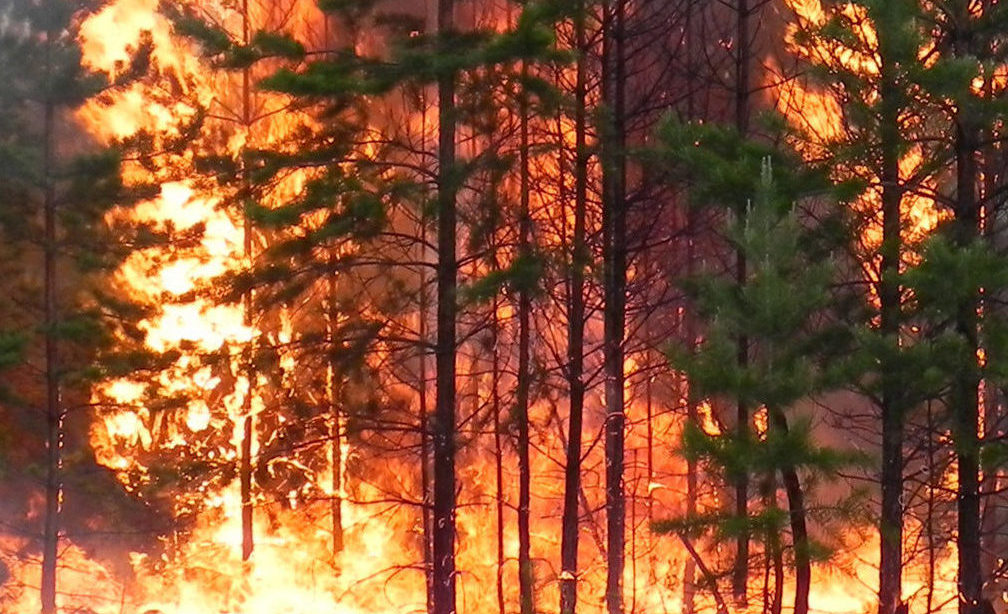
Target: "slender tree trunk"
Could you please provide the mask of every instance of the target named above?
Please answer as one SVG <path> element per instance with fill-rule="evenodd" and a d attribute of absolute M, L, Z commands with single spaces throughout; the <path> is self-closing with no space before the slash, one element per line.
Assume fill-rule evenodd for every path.
<path fill-rule="evenodd" d="M 695 600 L 697 591 L 696 580 L 696 563 L 694 557 L 688 557 L 685 563 L 683 585 L 683 614 L 693 614 L 695 610 Z M 687 518 L 695 517 L 697 511 L 697 499 L 698 483 L 697 464 L 692 455 L 687 460 L 687 477 L 686 514 Z M 696 404 L 692 399 L 687 398 L 687 422 L 691 425 L 695 426 L 699 424 L 699 418 Z M 692 331 L 688 332 L 692 337 Z"/>
<path fill-rule="evenodd" d="M 420 356 L 420 366 L 418 403 L 419 408 L 420 461 L 422 500 L 421 510 L 423 549 L 427 611 L 433 612 L 433 572 L 432 549 L 433 538 L 432 505 L 430 425 L 428 419 L 427 380 L 427 350 L 422 348 Z M 426 344 L 426 280 L 421 276 L 421 307 L 420 339 L 422 344 Z"/>
<path fill-rule="evenodd" d="M 496 297 L 492 305 L 493 313 L 491 324 L 492 363 L 491 368 L 491 410 L 493 415 L 496 495 L 496 541 L 497 553 L 496 588 L 499 614 L 505 614 L 506 606 L 504 583 L 505 554 L 504 547 L 504 495 L 502 425 L 500 417 L 500 394 L 499 390 L 500 370 L 499 339 L 500 334 L 499 301 Z M 497 254 L 497 246 L 494 242 L 491 248 L 493 254 Z"/>
<path fill-rule="evenodd" d="M 697 591 L 696 580 L 696 563 L 693 557 L 687 557 L 684 570 L 683 589 L 684 614 L 693 614 L 695 610 L 695 599 Z M 691 455 L 687 459 L 687 475 L 686 512 L 688 518 L 696 515 L 699 483 L 698 474 L 698 464 L 695 458 Z M 701 426 L 697 405 L 693 398 L 688 378 L 682 377 L 683 395 L 687 404 L 687 424 L 695 428 Z M 695 349 L 697 336 L 694 330 L 692 319 L 683 307 L 683 330 L 687 347 Z M 694 273 L 695 249 L 696 245 L 693 237 L 688 237 L 687 242 L 687 276 L 691 277 Z M 687 213 L 687 226 L 693 228 L 693 214 L 691 208 Z"/>
<path fill-rule="evenodd" d="M 600 144 L 602 154 L 604 263 L 604 357 L 606 420 L 605 427 L 607 547 L 606 607 L 608 614 L 621 614 L 623 610 L 622 582 L 625 560 L 624 430 L 625 426 L 624 399 L 624 354 L 626 263 L 626 218 L 624 98 L 625 73 L 624 42 L 625 0 L 615 0 L 606 6 L 606 22 L 603 26 L 603 94 L 606 114 Z"/>
<path fill-rule="evenodd" d="M 880 332 L 884 336 L 891 356 L 898 352 L 901 315 L 901 293 L 898 279 L 901 249 L 901 212 L 902 190 L 899 171 L 899 117 L 900 105 L 894 98 L 899 95 L 886 45 L 887 35 L 880 36 L 881 71 L 880 142 L 882 165 L 880 175 L 883 237 L 880 249 L 881 264 L 877 289 L 880 303 Z M 879 596 L 879 614 L 892 614 L 901 602 L 902 570 L 902 542 L 903 440 L 904 422 L 903 407 L 898 397 L 900 384 L 894 379 L 893 371 L 899 366 L 883 364 L 881 371 L 882 461 L 880 480 L 881 486 Z"/>
<path fill-rule="evenodd" d="M 771 614 L 781 614 L 783 609 L 784 570 L 783 553 L 779 535 L 776 534 L 771 537 L 772 543 L 771 551 L 774 576 L 774 586 L 771 601 L 771 605 L 770 610 Z"/>
<path fill-rule="evenodd" d="M 683 614 L 694 614 L 696 607 L 695 600 L 698 588 L 696 583 L 697 565 L 693 557 L 687 557 L 684 564 L 683 581 Z M 694 3 L 688 1 L 684 7 L 684 20 L 686 65 L 687 71 L 696 71 L 696 38 L 693 17 Z M 698 484 L 698 467 L 695 459 L 691 456 L 687 461 L 687 515 L 695 514 L 697 510 Z M 682 382 L 684 398 L 687 404 L 687 423 L 694 426 L 700 425 L 696 406 L 691 396 L 689 378 L 684 376 Z M 684 341 L 691 350 L 695 348 L 696 336 L 685 307 L 682 307 L 681 326 L 685 337 Z M 695 246 L 694 238 L 690 235 L 687 239 L 687 252 L 686 256 L 687 276 L 690 277 L 694 274 Z M 695 118 L 695 107 L 693 90 L 689 88 L 686 103 L 686 119 L 692 122 Z M 694 225 L 693 208 L 687 202 L 684 207 L 686 211 L 686 226 L 691 232 Z M 649 453 L 651 448 L 650 413 L 649 414 Z"/>
<path fill-rule="evenodd" d="M 418 387 L 418 425 L 420 440 L 420 457 L 422 541 L 427 612 L 433 611 L 432 508 L 430 430 L 428 418 L 428 333 L 428 310 L 429 306 L 428 281 L 426 267 L 421 267 L 419 275 L 419 312 L 418 333 L 420 349 L 418 358 L 419 362 Z M 428 221 L 426 209 L 422 207 L 420 213 L 420 260 L 426 263 L 428 256 Z M 422 150 L 426 151 L 428 131 L 426 98 L 425 94 L 421 127 Z"/>
<path fill-rule="evenodd" d="M 43 534 L 43 552 L 41 586 L 41 614 L 56 614 L 57 572 L 62 490 L 62 436 L 64 416 L 60 401 L 58 344 L 55 330 L 58 320 L 57 293 L 56 206 L 53 179 L 53 151 L 55 111 L 53 103 L 47 100 L 44 113 L 44 225 L 44 312 L 47 452 L 46 465 L 45 512 Z M 47 57 L 47 68 L 51 58 Z"/>
<path fill-rule="evenodd" d="M 532 280 L 523 279 L 520 286 L 518 315 L 519 319 L 519 344 L 516 417 L 518 431 L 519 483 L 518 522 L 519 548 L 519 581 L 521 614 L 534 614 L 533 575 L 530 553 L 530 514 L 531 482 L 529 420 L 529 396 L 531 379 L 530 356 L 530 333 L 531 295 L 528 285 Z M 531 230 L 529 148 L 528 100 L 524 91 L 520 96 L 520 196 L 519 249 L 520 258 L 527 263 L 532 258 L 530 241 Z M 522 69 L 523 78 L 528 76 L 527 64 L 523 62 Z"/>
<path fill-rule="evenodd" d="M 584 2 L 580 2 L 575 20 L 576 44 L 579 55 L 577 59 L 574 109 L 575 131 L 575 191 L 573 241 L 571 258 L 570 285 L 567 309 L 568 319 L 567 377 L 569 396 L 569 414 L 561 537 L 560 614 L 575 614 L 577 596 L 579 504 L 583 410 L 585 388 L 583 380 L 585 303 L 584 298 L 585 270 L 588 260 L 586 234 L 588 159 L 586 114 L 587 80 L 585 59 L 586 47 L 586 22 Z"/>
<path fill-rule="evenodd" d="M 750 12 L 748 0 L 738 0 L 736 13 L 737 37 L 735 100 L 735 126 L 740 135 L 744 136 L 748 133 L 750 85 L 750 40 L 749 30 Z M 736 549 L 732 575 L 732 593 L 737 605 L 743 608 L 747 602 L 747 588 L 749 573 L 749 550 L 750 536 L 748 530 L 741 530 L 736 538 Z M 749 472 L 742 470 L 735 477 L 735 515 L 739 518 L 747 518 L 748 512 Z M 738 440 L 743 443 L 749 440 L 749 412 L 745 402 L 740 399 L 736 405 L 736 428 Z M 736 349 L 738 366 L 744 369 L 749 361 L 749 340 L 745 334 L 738 336 Z M 741 249 L 736 251 L 736 281 L 741 286 L 745 284 L 747 276 L 747 263 L 745 253 Z"/>
<path fill-rule="evenodd" d="M 252 444 L 254 437 L 254 420 L 252 414 L 252 401 L 257 381 L 257 376 L 254 365 L 254 341 L 250 343 L 246 367 L 246 376 L 248 380 L 248 388 L 243 405 L 243 425 L 240 455 L 239 478 L 240 483 L 242 542 L 242 561 L 249 560 L 254 548 L 253 510 L 253 471 Z M 242 124 L 247 133 L 251 130 L 252 121 L 251 95 L 252 87 L 250 69 L 246 68 L 243 70 L 242 95 Z M 243 230 L 244 255 L 247 261 L 252 259 L 252 236 L 251 221 L 247 215 L 244 217 Z M 243 295 L 244 325 L 250 328 L 253 324 L 251 290 Z M 243 0 L 243 42 L 247 45 L 250 41 L 250 21 L 248 0 Z M 249 185 L 248 173 L 242 168 L 243 197 L 248 197 Z"/>
<path fill-rule="evenodd" d="M 765 614 L 781 614 L 783 599 L 784 565 L 780 534 L 775 527 L 769 526 L 765 532 L 765 566 L 764 589 L 762 609 Z M 771 514 L 778 509 L 777 498 L 777 478 L 775 470 L 764 473 L 759 483 L 759 491 L 764 503 L 767 513 Z M 772 571 L 772 591 L 770 579 Z"/>
<path fill-rule="evenodd" d="M 791 529 L 795 570 L 795 585 L 794 614 L 808 614 L 808 602 L 811 583 L 811 566 L 809 537 L 806 520 L 806 512 L 804 502 L 804 495 L 796 468 L 787 462 L 780 470 L 788 501 L 789 520 Z M 781 435 L 786 435 L 789 429 L 786 417 L 780 409 L 768 408 L 772 425 Z"/>
<path fill-rule="evenodd" d="M 332 460 L 331 491 L 330 508 L 332 527 L 333 553 L 334 557 L 340 554 L 344 547 L 344 539 L 342 519 L 342 468 L 341 425 L 342 419 L 339 400 L 339 367 L 337 359 L 337 345 L 338 313 L 336 303 L 337 280 L 334 272 L 328 279 L 329 299 L 327 313 L 327 324 L 329 328 L 329 359 L 328 363 L 330 414 L 330 441 Z"/>
<path fill-rule="evenodd" d="M 931 402 L 927 402 L 926 456 L 927 460 L 927 476 L 928 482 L 925 527 L 926 532 L 928 581 L 925 599 L 925 614 L 932 614 L 935 594 L 934 588 L 936 576 L 936 557 L 938 546 L 935 537 L 936 520 L 935 516 L 936 506 L 936 498 L 935 494 L 940 484 L 941 477 L 935 468 L 935 453 L 934 438 L 939 432 L 935 427 L 933 410 Z"/>
<path fill-rule="evenodd" d="M 249 561 L 254 548 L 253 515 L 252 484 L 252 444 L 254 424 L 249 400 L 244 407 L 246 414 L 243 421 L 243 435 L 241 443 L 240 478 L 241 513 L 242 523 L 242 561 Z M 250 383 L 249 396 L 252 392 Z"/>
<path fill-rule="evenodd" d="M 437 201 L 438 223 L 436 381 L 436 402 L 432 431 L 434 460 L 432 557 L 433 563 L 432 614 L 453 614 L 456 608 L 455 547 L 455 519 L 456 509 L 455 476 L 456 330 L 457 311 L 456 206 L 457 187 L 455 151 L 456 120 L 455 115 L 455 76 L 449 72 L 438 77 L 439 108 L 438 113 L 439 146 L 438 151 L 438 192 Z M 438 0 L 437 28 L 441 35 L 447 35 L 454 30 L 454 0 Z"/>
<path fill-rule="evenodd" d="M 958 473 L 957 511 L 960 614 L 976 614 L 982 593 L 983 580 L 981 570 L 979 467 L 979 411 L 978 396 L 980 380 L 976 357 L 978 346 L 978 296 L 972 296 L 957 307 L 956 329 L 967 345 L 952 385 L 951 402 L 956 429 L 955 447 Z M 956 150 L 957 175 L 956 234 L 955 239 L 959 247 L 965 247 L 978 238 L 978 205 L 975 192 L 977 177 L 976 153 L 978 144 L 978 132 L 966 114 L 961 114 L 957 127 Z"/>
<path fill-rule="evenodd" d="M 958 480 L 957 506 L 959 614 L 978 614 L 983 582 L 981 566 L 979 468 L 979 415 L 978 398 L 980 379 L 976 353 L 979 346 L 978 328 L 979 287 L 956 306 L 955 329 L 966 344 L 951 386 L 949 408 L 953 416 Z M 955 115 L 956 133 L 954 144 L 956 168 L 956 201 L 954 205 L 953 240 L 957 247 L 964 249 L 979 238 L 980 211 L 977 197 L 978 169 L 976 157 L 979 147 L 980 125 L 968 100 L 970 93 L 964 92 Z M 956 12 L 951 39 L 953 55 L 958 58 L 972 58 L 975 51 L 972 47 L 973 35 L 968 26 L 973 20 L 969 2 L 961 0 L 953 4 Z"/>

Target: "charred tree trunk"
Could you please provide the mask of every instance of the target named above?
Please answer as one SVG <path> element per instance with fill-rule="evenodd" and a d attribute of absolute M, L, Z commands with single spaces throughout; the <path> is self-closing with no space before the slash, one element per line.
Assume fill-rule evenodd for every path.
<path fill-rule="evenodd" d="M 517 399 L 516 397 L 517 445 L 519 465 L 519 497 L 517 514 L 519 545 L 518 561 L 519 567 L 520 614 L 534 614 L 533 575 L 530 553 L 530 515 L 531 481 L 529 422 L 529 398 L 531 378 L 530 357 L 530 332 L 531 297 L 529 285 L 533 280 L 523 279 L 520 286 L 518 312 L 519 322 Z M 519 258 L 527 263 L 531 258 L 531 233 L 529 147 L 528 100 L 524 91 L 520 96 L 520 188 L 521 194 L 519 230 Z M 528 76 L 527 65 L 523 61 L 522 70 L 523 78 Z"/>
<path fill-rule="evenodd" d="M 43 554 L 41 576 L 41 614 L 56 614 L 57 573 L 61 507 L 62 479 L 62 458 L 63 412 L 60 401 L 58 344 L 56 334 L 58 311 L 56 296 L 57 273 L 56 214 L 55 189 L 53 183 L 53 148 L 55 123 L 55 109 L 52 101 L 46 101 L 44 113 L 44 150 L 43 154 L 44 192 L 43 212 L 44 220 L 44 301 L 46 416 L 46 462 L 45 511 L 43 533 Z M 47 57 L 47 67 L 52 59 Z"/>
<path fill-rule="evenodd" d="M 770 601 L 770 614 L 781 614 L 783 609 L 784 568 L 783 555 L 783 550 L 781 546 L 779 535 L 775 534 L 771 537 L 771 553 L 774 578 L 773 591 Z"/>
<path fill-rule="evenodd" d="M 696 607 L 695 599 L 697 592 L 697 564 L 693 557 L 687 557 L 684 564 L 683 579 L 683 614 L 694 614 Z M 693 71 L 697 69 L 695 40 L 698 38 L 694 31 L 694 3 L 685 3 L 684 30 L 686 34 L 686 71 Z M 687 460 L 687 516 L 695 514 L 697 509 L 699 479 L 696 459 L 691 454 Z M 699 418 L 696 405 L 691 396 L 689 378 L 684 376 L 682 381 L 684 398 L 687 404 L 687 423 L 693 426 L 699 426 Z M 686 337 L 684 341 L 691 350 L 695 349 L 696 336 L 684 306 L 681 325 Z M 694 275 L 695 243 L 691 235 L 687 239 L 687 277 Z M 695 111 L 694 94 L 692 89 L 687 93 L 686 108 L 686 116 L 689 121 L 695 121 Z M 686 202 L 686 226 L 691 232 L 694 227 L 694 212 L 692 207 Z M 649 412 L 649 453 L 651 448 L 650 417 Z"/>
<path fill-rule="evenodd" d="M 624 357 L 623 344 L 625 328 L 626 246 L 625 125 L 625 72 L 624 49 L 625 0 L 615 0 L 606 4 L 603 28 L 603 123 L 600 142 L 603 190 L 604 345 L 605 397 L 606 413 L 605 427 L 607 551 L 606 609 L 609 614 L 621 614 L 623 610 L 622 595 L 622 581 L 625 559 L 624 428 Z"/>
<path fill-rule="evenodd" d="M 455 144 L 456 127 L 455 108 L 455 75 L 447 71 L 438 77 L 438 127 L 439 137 L 437 178 L 438 182 L 437 209 L 438 221 L 437 244 L 438 248 L 437 279 L 436 400 L 432 431 L 434 462 L 432 549 L 433 566 L 432 583 L 432 614 L 454 614 L 456 605 L 455 548 L 455 519 L 456 509 L 455 476 L 456 328 L 457 313 L 456 204 L 457 190 Z M 454 30 L 454 0 L 438 0 L 437 25 L 439 34 L 446 36 Z"/>
<path fill-rule="evenodd" d="M 589 257 L 587 251 L 586 234 L 588 161 L 586 111 L 587 89 L 587 69 L 584 56 L 587 49 L 585 6 L 580 2 L 575 24 L 576 45 L 579 56 L 577 60 L 574 109 L 575 131 L 575 183 L 574 222 L 571 261 L 570 286 L 567 309 L 568 317 L 567 377 L 569 396 L 569 415 L 561 537 L 560 614 L 575 614 L 577 597 L 579 502 L 580 489 L 582 426 L 585 389 L 583 378 L 584 364 L 585 270 Z"/>

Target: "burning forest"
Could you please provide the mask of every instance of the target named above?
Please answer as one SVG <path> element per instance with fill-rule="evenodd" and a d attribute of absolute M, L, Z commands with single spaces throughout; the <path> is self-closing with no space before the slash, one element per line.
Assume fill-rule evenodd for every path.
<path fill-rule="evenodd" d="M 1008 8 L 990 0 L 0 0 L 0 509 L 0 612 L 15 614 L 576 614 L 996 614 L 1008 608 L 1008 306 L 1008 145 L 1000 139 L 1008 114 Z"/>

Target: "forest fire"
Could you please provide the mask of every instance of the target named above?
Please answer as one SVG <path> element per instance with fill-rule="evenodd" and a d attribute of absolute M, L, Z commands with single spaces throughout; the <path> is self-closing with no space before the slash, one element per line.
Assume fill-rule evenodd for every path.
<path fill-rule="evenodd" d="M 1008 344 L 1002 303 L 1008 276 L 1002 235 L 1004 42 L 998 3 L 876 2 L 592 0 L 338 0 L 0 0 L 0 73 L 12 86 L 0 96 L 0 227 L 10 262 L 0 320 L 0 470 L 8 503 L 0 503 L 0 612 L 55 614 L 368 614 L 431 613 L 995 614 L 1005 609 L 1003 449 Z"/>

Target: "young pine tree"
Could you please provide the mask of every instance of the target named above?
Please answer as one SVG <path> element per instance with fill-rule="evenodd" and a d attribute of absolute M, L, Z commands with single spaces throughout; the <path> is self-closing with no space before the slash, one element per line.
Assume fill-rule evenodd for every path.
<path fill-rule="evenodd" d="M 849 334 L 833 313 L 839 297 L 835 285 L 840 267 L 831 250 L 836 237 L 832 216 L 805 215 L 798 205 L 828 209 L 832 203 L 808 197 L 823 185 L 821 178 L 802 170 L 795 158 L 743 140 L 730 129 L 669 124 L 662 133 L 672 160 L 694 177 L 692 195 L 696 204 L 728 203 L 726 238 L 748 263 L 743 280 L 721 273 L 704 273 L 686 284 L 705 332 L 695 350 L 673 351 L 672 364 L 687 374 L 694 400 L 719 399 L 732 404 L 746 404 L 758 417 L 751 436 L 739 436 L 739 428 L 710 433 L 691 423 L 684 429 L 684 454 L 730 484 L 738 482 L 740 473 L 762 486 L 763 507 L 751 506 L 747 516 L 721 512 L 656 523 L 656 531 L 679 533 L 684 540 L 713 528 L 716 539 L 734 539 L 739 533 L 751 533 L 769 559 L 790 561 L 794 571 L 794 612 L 807 613 L 812 563 L 824 551 L 814 540 L 808 480 L 814 474 L 826 474 L 853 460 L 852 455 L 820 445 L 814 438 L 814 417 L 798 407 L 843 381 L 844 361 L 839 359 L 849 342 Z M 744 363 L 735 360 L 737 338 L 748 338 L 749 356 Z M 771 611 L 779 612 L 783 577 L 777 577 Z M 707 585 L 716 592 L 715 570 L 708 570 Z M 780 484 L 785 494 L 786 510 L 777 505 Z M 784 557 L 782 536 L 790 533 L 790 548 Z"/>

